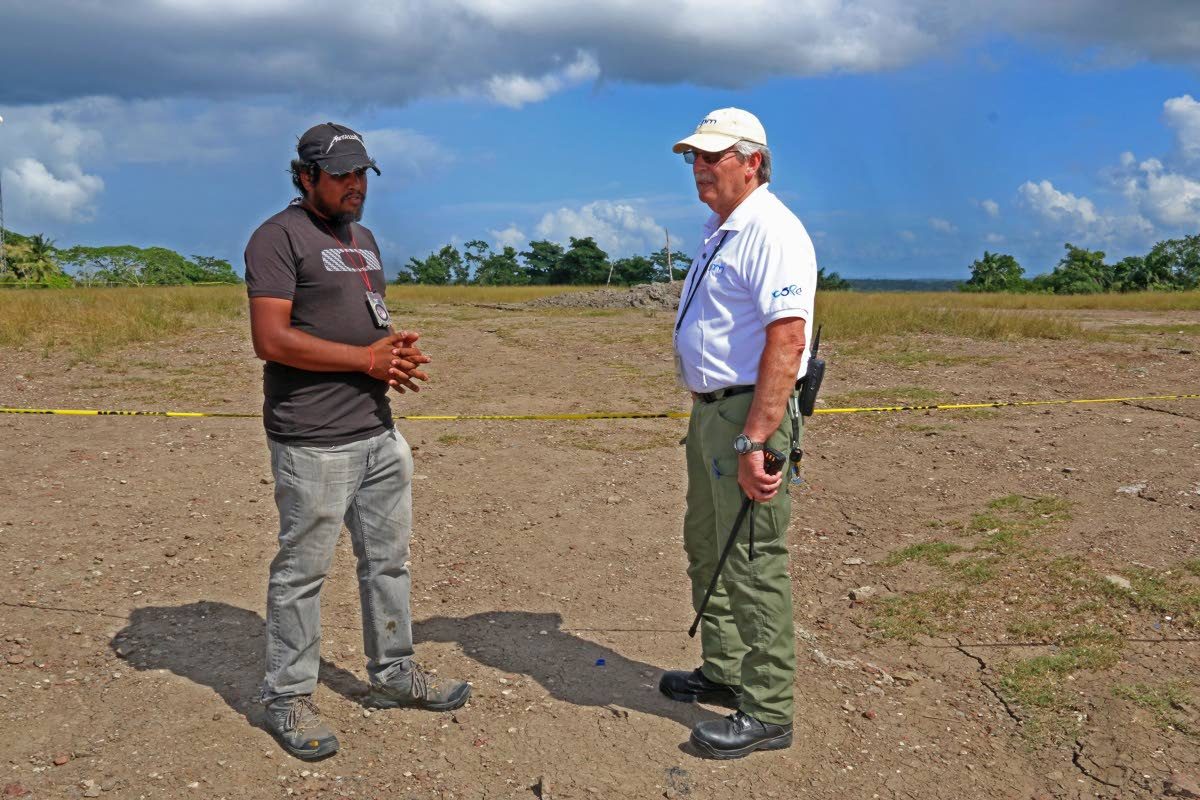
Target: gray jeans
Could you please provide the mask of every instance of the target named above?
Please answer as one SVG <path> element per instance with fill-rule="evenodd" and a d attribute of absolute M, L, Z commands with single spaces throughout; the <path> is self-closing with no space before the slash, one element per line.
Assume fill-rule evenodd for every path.
<path fill-rule="evenodd" d="M 373 684 L 403 683 L 410 671 L 413 648 L 411 632 L 409 546 L 412 525 L 411 504 L 412 455 L 407 441 L 394 429 L 368 439 L 330 447 L 297 446 L 268 441 L 275 484 L 275 498 L 280 518 L 279 549 L 270 566 L 266 628 L 266 675 L 260 699 L 266 703 L 283 696 L 312 694 L 316 688 L 320 659 L 320 591 L 330 568 L 343 521 L 349 530 L 358 565 L 357 569 L 368 674 Z"/>

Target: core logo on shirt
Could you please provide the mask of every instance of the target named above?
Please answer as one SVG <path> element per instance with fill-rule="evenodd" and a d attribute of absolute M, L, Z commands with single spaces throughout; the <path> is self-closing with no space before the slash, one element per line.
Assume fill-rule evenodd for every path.
<path fill-rule="evenodd" d="M 794 284 L 777 290 L 772 292 L 772 298 L 778 298 L 790 296 L 797 296 L 801 294 L 802 289 Z"/>
<path fill-rule="evenodd" d="M 322 264 L 328 272 L 359 272 L 382 271 L 382 267 L 376 255 L 371 251 L 355 248 L 332 248 L 321 251 Z"/>

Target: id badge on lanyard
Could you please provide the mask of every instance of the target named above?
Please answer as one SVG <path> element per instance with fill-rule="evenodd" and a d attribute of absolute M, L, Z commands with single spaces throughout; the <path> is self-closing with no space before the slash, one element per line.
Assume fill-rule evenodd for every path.
<path fill-rule="evenodd" d="M 376 327 L 387 329 L 391 324 L 390 315 L 383 298 L 378 292 L 368 291 L 366 294 L 366 301 Z"/>

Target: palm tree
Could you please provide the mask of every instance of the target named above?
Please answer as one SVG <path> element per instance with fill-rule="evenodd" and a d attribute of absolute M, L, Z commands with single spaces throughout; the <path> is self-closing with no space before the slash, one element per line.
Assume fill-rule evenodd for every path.
<path fill-rule="evenodd" d="M 61 269 L 54 259 L 55 252 L 54 240 L 50 239 L 42 234 L 35 234 L 29 238 L 29 260 L 26 264 L 26 278 L 31 281 L 41 283 L 60 273 Z"/>

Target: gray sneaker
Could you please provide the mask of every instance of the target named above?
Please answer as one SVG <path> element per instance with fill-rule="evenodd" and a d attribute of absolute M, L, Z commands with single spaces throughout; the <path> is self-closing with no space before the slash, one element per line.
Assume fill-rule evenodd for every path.
<path fill-rule="evenodd" d="M 465 704 L 470 696 L 470 685 L 464 681 L 434 676 L 415 666 L 402 679 L 399 685 L 385 685 L 373 684 L 363 704 L 376 708 L 387 708 L 408 707 L 434 711 L 446 711 L 456 709 Z"/>
<path fill-rule="evenodd" d="M 266 726 L 288 753 L 302 760 L 316 760 L 334 754 L 340 746 L 335 735 L 321 720 L 318 709 L 308 695 L 279 697 L 266 705 Z"/>

